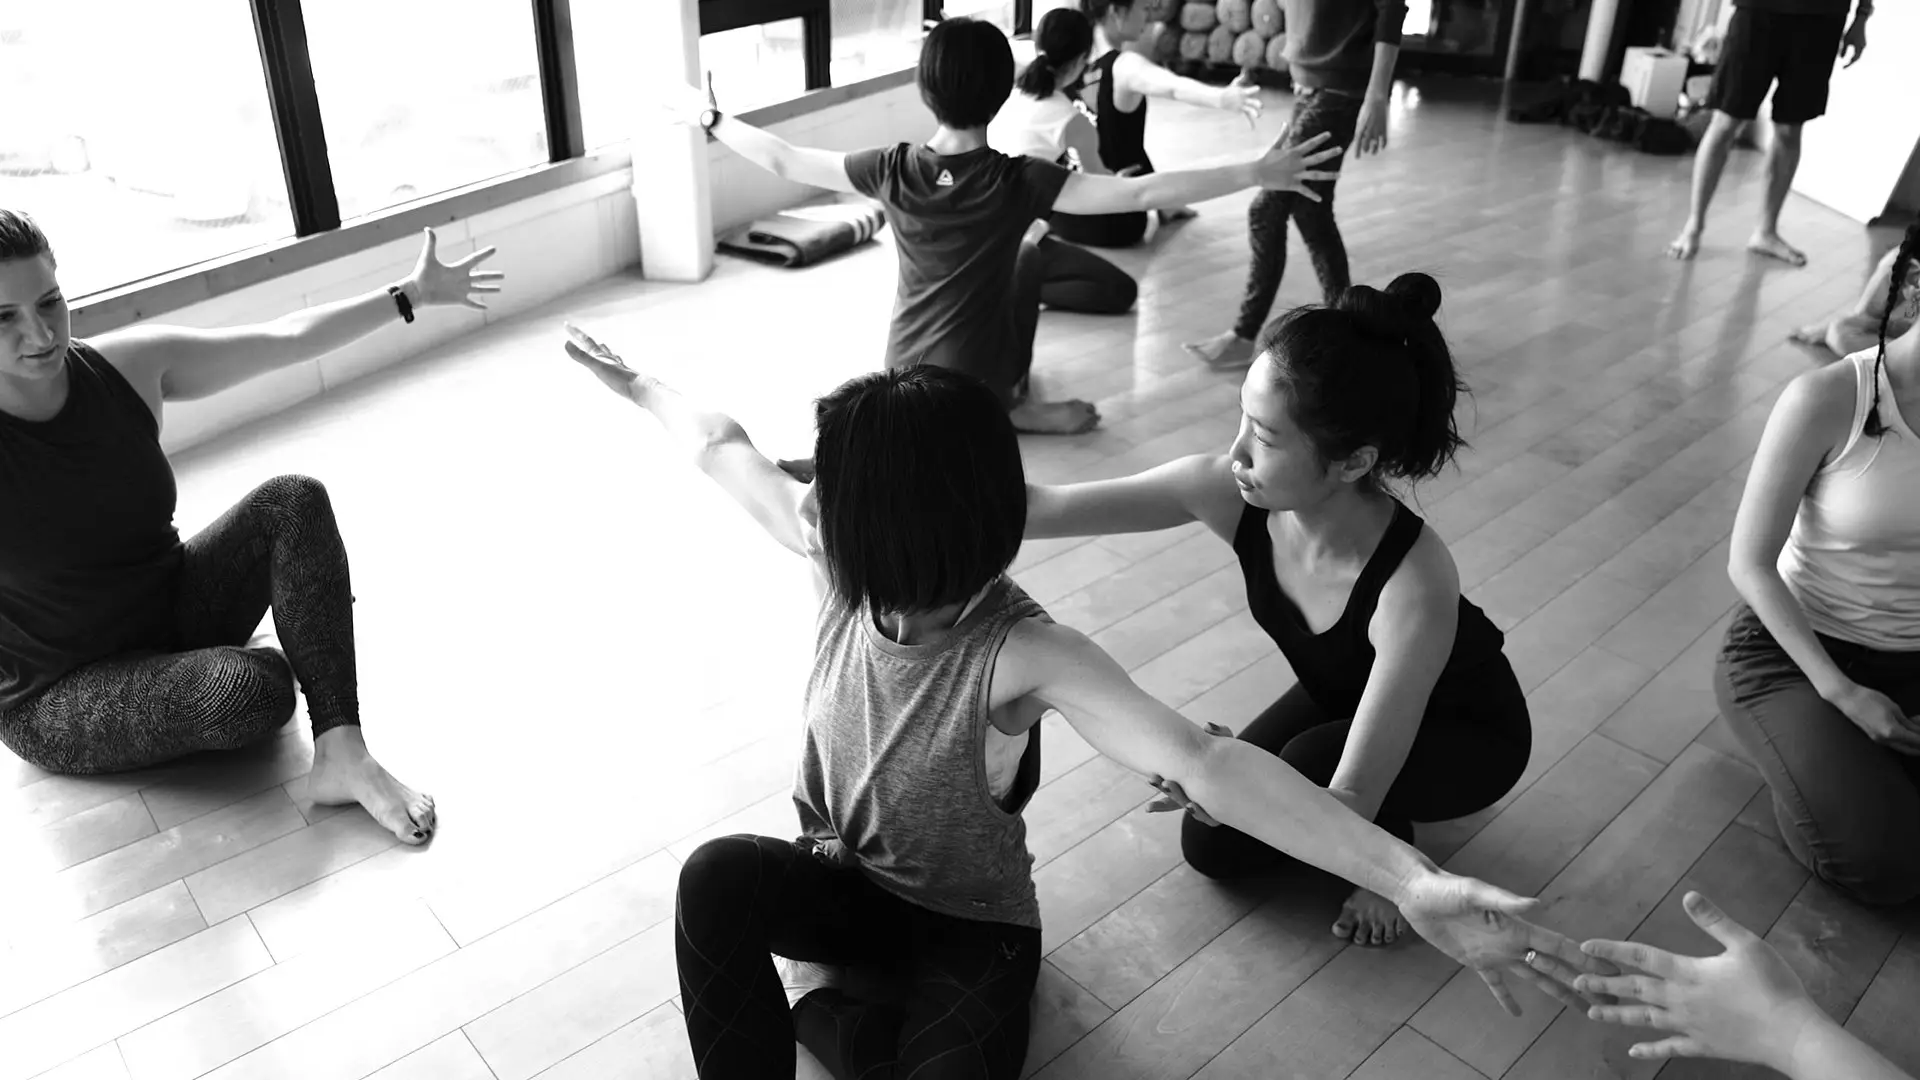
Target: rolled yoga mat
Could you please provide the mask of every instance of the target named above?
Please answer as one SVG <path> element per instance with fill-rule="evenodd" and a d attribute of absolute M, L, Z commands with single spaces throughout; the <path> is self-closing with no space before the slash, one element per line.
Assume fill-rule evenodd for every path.
<path fill-rule="evenodd" d="M 724 251 L 790 268 L 805 267 L 849 250 L 872 239 L 885 224 L 884 214 L 877 204 L 867 201 L 835 201 L 802 205 L 782 211 L 722 235 L 717 245 Z"/>

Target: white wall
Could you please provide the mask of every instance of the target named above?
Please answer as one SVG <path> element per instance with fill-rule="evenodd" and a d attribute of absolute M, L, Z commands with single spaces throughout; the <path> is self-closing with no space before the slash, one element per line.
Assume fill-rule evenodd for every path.
<path fill-rule="evenodd" d="M 278 371 L 206 400 L 169 404 L 162 441 L 167 452 L 175 452 L 318 395 L 362 375 L 419 355 L 441 344 L 526 310 L 636 263 L 639 249 L 629 170 L 622 170 L 438 227 L 440 256 L 449 261 L 488 245 L 499 249 L 488 265 L 507 274 L 504 291 L 489 299 L 489 312 L 439 308 L 423 314 L 411 325 L 400 322 L 319 360 Z M 332 301 L 391 284 L 412 270 L 421 240 L 416 235 L 161 315 L 156 321 L 204 328 L 267 320 L 310 305 Z"/>
<path fill-rule="evenodd" d="M 1877 6 L 1867 26 L 1868 48 L 1851 68 L 1834 68 L 1827 114 L 1803 128 L 1803 151 L 1793 190 L 1860 222 L 1868 222 L 1886 212 L 1920 140 L 1920 68 L 1914 61 L 1920 54 L 1920 9 L 1910 0 Z"/>
<path fill-rule="evenodd" d="M 914 86 L 907 84 L 768 126 L 768 130 L 796 144 L 836 150 L 850 150 L 924 140 L 936 125 Z M 714 229 L 720 234 L 765 215 L 821 195 L 822 191 L 780 179 L 747 161 L 716 141 L 709 145 Z"/>
<path fill-rule="evenodd" d="M 436 347 L 637 264 L 640 251 L 632 170 L 622 170 L 439 227 L 441 256 L 448 261 L 489 245 L 499 248 L 489 265 L 508 274 L 505 291 L 490 299 L 489 313 L 437 308 L 411 325 L 399 323 L 318 361 L 272 373 L 212 398 L 169 405 L 162 441 L 169 453 L 177 452 L 258 419 L 270 416 L 361 376 L 424 354 Z M 161 315 L 156 321 L 204 327 L 260 321 L 390 284 L 411 270 L 418 253 L 418 235 Z M 933 119 L 910 84 L 772 125 L 769 129 L 799 143 L 846 150 L 922 139 L 934 129 Z M 715 231 L 722 231 L 822 194 L 818 190 L 779 180 L 714 142 L 710 147 Z"/>

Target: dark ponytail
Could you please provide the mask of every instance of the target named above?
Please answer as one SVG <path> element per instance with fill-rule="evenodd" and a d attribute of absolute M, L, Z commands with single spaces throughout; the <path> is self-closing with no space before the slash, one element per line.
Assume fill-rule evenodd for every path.
<path fill-rule="evenodd" d="M 1036 56 L 1019 77 L 1018 89 L 1029 96 L 1040 99 L 1048 98 L 1060 90 L 1059 73 L 1090 54 L 1093 46 L 1093 27 L 1084 14 L 1071 8 L 1058 8 L 1044 14 L 1034 37 Z"/>
<path fill-rule="evenodd" d="M 1915 259 L 1920 257 L 1920 221 L 1907 227 L 1892 266 L 1887 300 L 1878 331 L 1878 345 L 1872 375 L 1873 390 L 1870 407 L 1862 429 L 1865 436 L 1877 438 L 1885 435 L 1888 430 L 1881 419 L 1879 411 L 1880 393 L 1879 382 L 1880 371 L 1884 365 L 1889 325 Z"/>
<path fill-rule="evenodd" d="M 1427 274 L 1411 273 L 1398 276 L 1384 291 L 1365 286 L 1348 287 L 1331 305 L 1296 308 L 1275 321 L 1261 336 L 1259 351 L 1268 354 L 1290 399 L 1291 417 L 1326 462 L 1343 460 L 1367 445 L 1377 448 L 1376 465 L 1361 484 L 1378 491 L 1384 478 L 1415 482 L 1438 474 L 1465 444 L 1454 419 L 1457 397 L 1468 389 L 1458 376 L 1448 345 L 1435 320 L 1442 298 L 1439 284 Z"/>

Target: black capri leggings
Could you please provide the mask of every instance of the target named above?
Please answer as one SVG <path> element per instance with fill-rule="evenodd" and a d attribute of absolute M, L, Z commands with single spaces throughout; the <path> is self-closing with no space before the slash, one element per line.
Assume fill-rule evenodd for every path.
<path fill-rule="evenodd" d="M 739 834 L 707 841 L 688 858 L 681 870 L 676 911 L 676 953 L 687 1029 L 697 1073 L 704 1080 L 792 1080 L 796 1065 L 795 1042 L 803 1044 L 834 1076 L 869 1080 L 1016 1080 L 1025 1061 L 1030 1001 L 1041 963 L 1038 929 L 942 916 L 888 893 L 858 871 L 816 858 L 810 844 Z M 772 954 L 809 962 L 882 968 L 906 981 L 906 993 L 890 1003 L 863 1003 L 836 989 L 815 989 L 790 1008 Z"/>
<path fill-rule="evenodd" d="M 1505 796 L 1526 769 L 1531 747 L 1531 723 L 1525 697 L 1510 667 L 1503 662 L 1474 683 L 1471 693 L 1437 694 L 1430 702 L 1408 757 L 1375 817 L 1375 824 L 1405 841 L 1413 841 L 1413 823 L 1450 820 L 1483 810 Z M 1330 717 L 1296 684 L 1237 736 L 1276 754 L 1312 782 L 1327 786 L 1338 767 L 1352 719 Z M 1211 878 L 1229 878 L 1278 870 L 1294 862 L 1291 857 L 1229 826 L 1205 826 L 1189 814 L 1183 824 L 1182 847 L 1187 863 Z"/>
<path fill-rule="evenodd" d="M 359 722 L 348 560 L 325 489 L 316 479 L 284 475 L 263 484 L 184 544 L 184 556 L 163 628 L 148 647 L 76 667 L 40 694 L 0 715 L 0 739 L 23 760 L 51 772 L 74 774 L 113 772 L 149 766 L 198 751 L 236 748 L 275 734 L 293 716 L 295 680 L 307 696 L 313 735 Z M 285 653 L 270 647 L 245 647 L 270 608 Z"/>

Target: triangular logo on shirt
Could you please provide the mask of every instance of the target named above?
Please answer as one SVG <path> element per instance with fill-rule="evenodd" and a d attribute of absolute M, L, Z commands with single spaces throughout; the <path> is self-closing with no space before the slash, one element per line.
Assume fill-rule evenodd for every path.
<path fill-rule="evenodd" d="M 938 186 L 953 186 L 955 182 L 953 175 L 949 170 L 943 168 L 940 173 L 936 181 Z"/>

